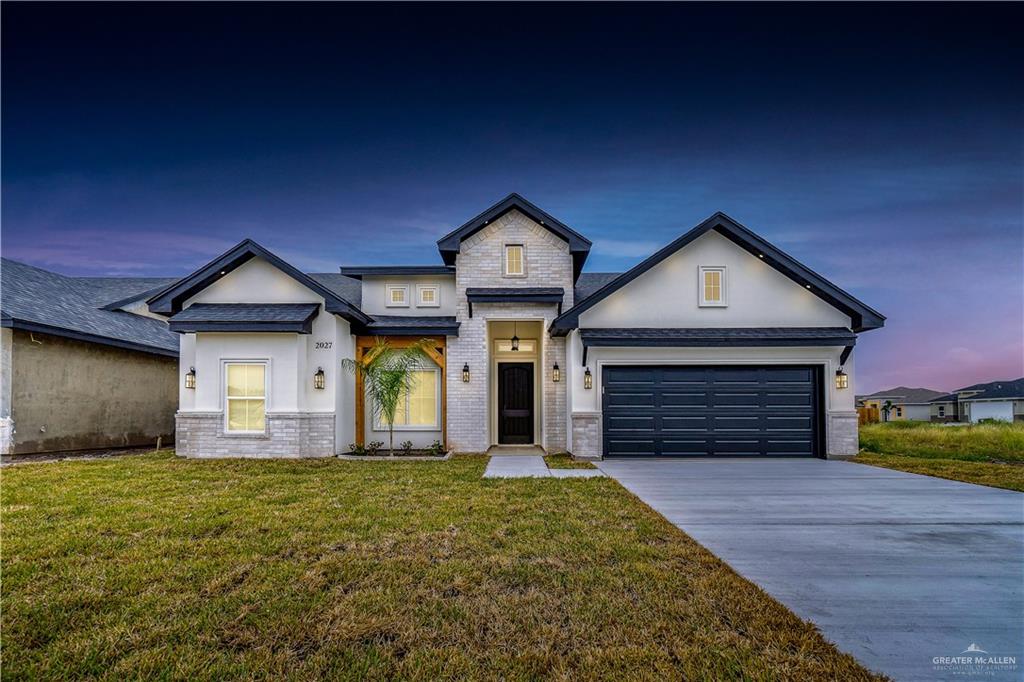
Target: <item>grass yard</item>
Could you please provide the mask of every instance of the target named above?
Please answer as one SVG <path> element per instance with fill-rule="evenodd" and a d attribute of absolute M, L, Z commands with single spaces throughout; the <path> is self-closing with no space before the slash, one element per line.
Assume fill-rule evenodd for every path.
<path fill-rule="evenodd" d="M 559 454 L 545 455 L 544 459 L 549 469 L 593 469 L 597 468 L 592 463 L 584 461 L 577 461 L 573 459 L 571 455 L 564 453 Z"/>
<path fill-rule="evenodd" d="M 862 450 L 855 461 L 911 472 L 1020 491 L 1024 491 L 1024 422 L 952 426 L 908 421 L 868 425 L 860 427 L 860 444 Z"/>
<path fill-rule="evenodd" d="M 557 679 L 858 680 L 872 677 L 817 633 L 608 478 L 483 480 L 484 457 L 463 457 L 444 462 L 259 461 L 185 461 L 166 452 L 143 456 L 10 467 L 2 471 L 2 666 L 5 679 L 237 678 L 433 679 L 446 678 Z"/>

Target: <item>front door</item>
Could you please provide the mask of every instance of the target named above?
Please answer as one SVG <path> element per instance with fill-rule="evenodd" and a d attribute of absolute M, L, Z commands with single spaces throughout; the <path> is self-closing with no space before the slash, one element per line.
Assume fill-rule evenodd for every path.
<path fill-rule="evenodd" d="M 533 404 L 534 400 L 533 363 L 511 362 L 498 364 L 498 420 L 499 444 L 532 444 L 534 440 L 533 429 L 534 425 Z"/>

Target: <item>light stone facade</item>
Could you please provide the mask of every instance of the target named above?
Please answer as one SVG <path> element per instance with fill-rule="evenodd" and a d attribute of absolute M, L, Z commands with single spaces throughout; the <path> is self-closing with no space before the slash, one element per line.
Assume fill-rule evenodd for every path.
<path fill-rule="evenodd" d="M 475 303 L 470 318 L 465 289 L 472 287 L 560 287 L 564 289 L 563 310 L 573 305 L 573 262 L 567 243 L 517 210 L 513 210 L 462 242 L 456 263 L 456 315 L 461 324 L 458 337 L 448 337 L 447 379 L 448 383 L 448 445 L 457 452 L 482 452 L 497 441 L 496 434 L 490 434 L 490 354 L 487 323 L 491 320 L 537 320 L 542 321 L 541 352 L 536 379 L 541 384 L 541 434 L 534 434 L 539 444 L 550 452 L 564 451 L 566 447 L 566 383 L 553 381 L 550 369 L 556 363 L 565 368 L 565 338 L 553 338 L 545 331 L 558 313 L 557 304 L 521 303 Z M 523 244 L 526 276 L 508 277 L 503 274 L 504 248 L 506 244 Z M 469 364 L 472 381 L 462 382 L 462 368 Z"/>
<path fill-rule="evenodd" d="M 335 417 L 333 413 L 298 413 L 290 414 L 272 413 L 266 415 L 266 435 L 238 434 L 226 434 L 224 428 L 224 415 L 220 412 L 201 413 L 197 412 L 184 413 L 180 412 L 176 416 L 176 451 L 178 455 L 187 457 L 310 458 L 334 456 Z"/>
<path fill-rule="evenodd" d="M 838 411 L 828 412 L 826 427 L 827 454 L 829 458 L 841 459 L 851 457 L 859 452 L 858 416 L 856 412 Z"/>
<path fill-rule="evenodd" d="M 582 459 L 603 459 L 603 442 L 601 430 L 601 413 L 589 412 L 576 412 L 571 415 L 572 425 L 572 453 L 575 458 Z"/>

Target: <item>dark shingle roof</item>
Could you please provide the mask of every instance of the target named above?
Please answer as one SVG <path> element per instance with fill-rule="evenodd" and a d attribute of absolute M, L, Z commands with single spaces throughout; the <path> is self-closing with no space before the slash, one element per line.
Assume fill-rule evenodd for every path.
<path fill-rule="evenodd" d="M 890 389 L 881 391 L 863 396 L 859 396 L 859 399 L 870 398 L 881 398 L 883 397 L 893 399 L 899 398 L 902 403 L 909 404 L 924 404 L 929 402 L 944 395 L 943 392 L 924 388 L 913 388 L 901 386 Z"/>
<path fill-rule="evenodd" d="M 2 301 L 2 326 L 58 335 L 88 341 L 167 355 L 178 355 L 178 338 L 163 321 L 117 310 L 105 310 L 101 307 L 115 298 L 126 298 L 134 288 L 140 294 L 153 287 L 154 278 L 79 278 L 69 277 L 3 258 L 0 262 L 0 277 Z"/>
<path fill-rule="evenodd" d="M 457 336 L 459 325 L 454 316 L 399 316 L 375 315 L 372 322 L 365 327 L 369 334 L 426 335 L 432 334 Z"/>
<path fill-rule="evenodd" d="M 593 273 L 581 273 L 575 285 L 574 292 L 574 302 L 577 303 L 595 292 L 609 282 L 618 277 L 621 273 L 597 272 Z"/>
<path fill-rule="evenodd" d="M 977 384 L 962 390 L 981 390 L 979 394 L 970 396 L 963 400 L 977 400 L 998 399 L 1005 398 L 1024 399 L 1024 378 L 1007 381 L 998 381 L 982 384 Z"/>
<path fill-rule="evenodd" d="M 357 307 L 361 307 L 362 284 L 360 280 L 337 273 L 310 273 L 309 276 L 328 289 Z"/>
<path fill-rule="evenodd" d="M 171 331 L 182 333 L 202 331 L 236 331 L 287 332 L 310 333 L 313 320 L 319 311 L 320 305 L 316 303 L 278 304 L 208 304 L 196 303 L 174 315 L 168 320 Z"/>
<path fill-rule="evenodd" d="M 770 342 L 777 341 L 819 343 L 823 341 L 835 342 L 839 345 L 855 343 L 855 334 L 845 327 L 794 327 L 792 328 L 584 328 L 579 331 L 584 341 L 596 346 L 599 340 L 615 341 L 694 342 L 714 345 L 718 343 L 727 344 L 731 342 Z"/>
<path fill-rule="evenodd" d="M 119 303 L 123 306 L 132 301 L 140 299 L 147 293 L 156 291 L 169 285 L 177 280 L 177 278 L 159 278 L 105 277 L 77 277 L 72 279 L 84 285 L 82 290 L 84 295 L 98 307 L 109 306 L 114 303 Z"/>

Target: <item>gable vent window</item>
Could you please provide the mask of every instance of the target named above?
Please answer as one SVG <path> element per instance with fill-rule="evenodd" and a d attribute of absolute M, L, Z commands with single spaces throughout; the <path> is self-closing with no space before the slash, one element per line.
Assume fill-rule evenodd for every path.
<path fill-rule="evenodd" d="M 513 244 L 505 245 L 505 276 L 525 276 L 524 248 L 523 245 Z"/>
<path fill-rule="evenodd" d="M 727 305 L 726 290 L 726 268 L 719 266 L 700 266 L 699 271 L 699 305 L 707 307 L 723 307 Z"/>
<path fill-rule="evenodd" d="M 388 285 L 386 288 L 386 303 L 387 307 L 409 307 L 408 292 L 408 287 L 403 285 Z"/>
<path fill-rule="evenodd" d="M 418 307 L 439 307 L 440 305 L 439 290 L 437 286 L 426 286 L 422 285 L 418 287 Z"/>

